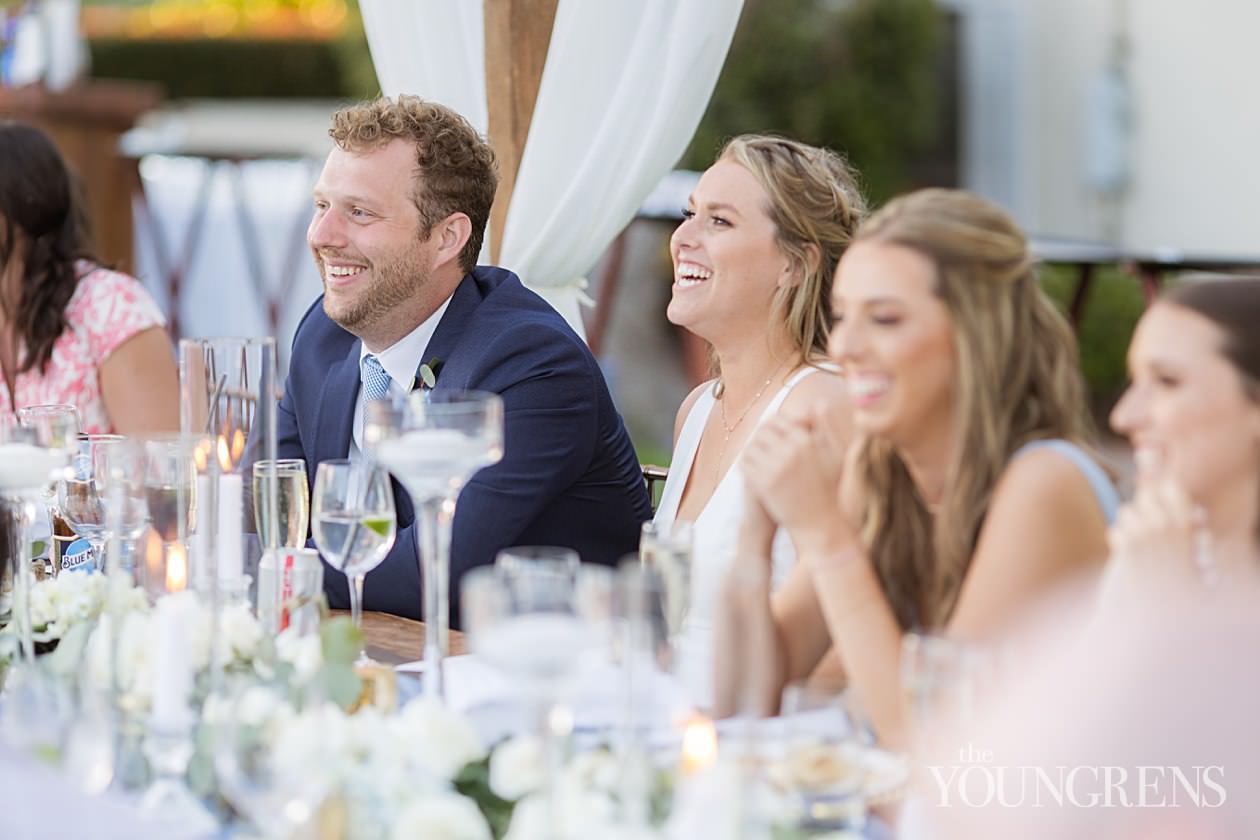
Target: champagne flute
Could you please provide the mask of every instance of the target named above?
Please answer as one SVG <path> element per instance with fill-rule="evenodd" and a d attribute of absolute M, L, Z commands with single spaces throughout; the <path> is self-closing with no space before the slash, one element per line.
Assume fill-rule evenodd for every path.
<path fill-rule="evenodd" d="M 64 451 L 68 462 L 77 447 L 77 439 L 80 429 L 79 415 L 76 407 L 68 404 L 43 404 L 22 408 L 16 412 L 20 425 L 34 430 L 38 446 Z M 45 574 L 55 575 L 60 569 L 59 543 L 57 539 L 59 526 L 64 530 L 68 530 L 57 508 L 57 480 L 54 475 L 45 486 L 42 496 L 42 501 L 47 512 L 50 530 L 50 542 Z"/>
<path fill-rule="evenodd" d="M 253 466 L 253 504 L 260 542 L 265 549 L 273 547 L 301 548 L 305 546 L 309 527 L 310 497 L 305 461 L 301 458 L 291 459 L 266 459 L 255 462 Z M 270 499 L 273 485 L 275 489 L 275 520 L 272 519 Z"/>
<path fill-rule="evenodd" d="M 396 518 L 392 489 L 386 472 L 369 463 L 341 459 L 322 462 L 317 468 L 313 497 L 313 532 L 316 544 L 327 563 L 346 574 L 349 585 L 352 619 L 356 627 L 362 627 L 362 594 L 365 576 L 384 560 L 395 540 Z M 360 649 L 359 662 L 371 662 Z"/>
<path fill-rule="evenodd" d="M 663 523 L 645 522 L 641 529 L 640 552 L 641 562 L 658 573 L 663 584 L 664 614 L 667 623 L 670 645 L 677 659 L 679 643 L 690 612 L 693 544 L 693 528 L 691 522 L 682 520 Z"/>

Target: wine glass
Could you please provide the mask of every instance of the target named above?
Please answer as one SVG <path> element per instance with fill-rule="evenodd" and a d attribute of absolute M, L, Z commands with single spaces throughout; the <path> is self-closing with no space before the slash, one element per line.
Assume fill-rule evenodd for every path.
<path fill-rule="evenodd" d="M 384 560 L 395 540 L 396 518 L 393 495 L 387 472 L 368 462 L 358 462 L 343 459 L 322 462 L 317 468 L 313 496 L 313 533 L 316 544 L 327 562 L 346 575 L 349 583 L 352 618 L 356 627 L 362 627 L 362 593 L 365 576 Z M 360 649 L 359 662 L 370 661 Z"/>
<path fill-rule="evenodd" d="M 122 435 L 79 435 L 77 450 L 70 468 L 58 482 L 58 503 L 63 516 L 73 529 L 91 545 L 93 561 L 103 569 L 106 542 L 111 538 L 130 539 L 138 537 L 147 523 L 147 504 L 142 488 L 128 478 L 142 473 L 142 465 L 137 462 L 134 451 L 129 450 Z"/>
<path fill-rule="evenodd" d="M 148 550 L 137 567 L 139 580 L 152 600 L 165 593 L 185 589 L 189 583 L 188 540 L 197 525 L 199 501 L 196 497 L 197 449 L 208 447 L 208 440 L 175 434 L 158 434 L 127 439 L 124 444 L 129 462 L 139 467 L 135 472 L 127 474 L 128 496 L 133 499 L 143 498 L 147 507 L 148 519 L 161 545 L 160 551 Z"/>
<path fill-rule="evenodd" d="M 67 404 L 43 404 L 18 409 L 17 416 L 20 424 L 35 431 L 36 441 L 40 446 L 65 451 L 67 462 L 74 453 L 80 428 L 79 414 L 75 406 Z M 42 501 L 47 512 L 50 529 L 50 542 L 46 574 L 56 574 L 60 568 L 57 537 L 66 535 L 57 534 L 60 525 L 63 530 L 69 530 L 61 520 L 57 507 L 57 480 L 53 476 L 44 487 Z"/>
<path fill-rule="evenodd" d="M 429 697 L 443 697 L 442 659 L 448 648 L 449 612 L 449 557 L 452 522 L 458 496 L 475 472 L 500 460 L 503 453 L 503 403 L 498 395 L 473 391 L 415 391 L 403 405 L 389 401 L 370 401 L 366 408 L 364 436 L 366 454 L 394 474 L 410 494 L 416 513 L 418 555 L 421 567 L 426 631 L 424 650 L 425 675 L 423 692 Z"/>

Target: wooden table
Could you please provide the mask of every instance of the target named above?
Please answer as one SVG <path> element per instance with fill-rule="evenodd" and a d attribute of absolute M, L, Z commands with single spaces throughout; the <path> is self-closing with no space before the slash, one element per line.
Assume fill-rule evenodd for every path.
<path fill-rule="evenodd" d="M 365 648 L 368 656 L 383 664 L 396 665 L 422 659 L 425 636 L 425 625 L 421 622 L 385 613 L 368 611 L 363 614 L 363 629 L 365 636 Z M 466 652 L 464 636 L 460 631 L 450 631 L 450 655 L 460 655 Z M 333 610 L 334 615 L 348 615 L 348 611 Z"/>

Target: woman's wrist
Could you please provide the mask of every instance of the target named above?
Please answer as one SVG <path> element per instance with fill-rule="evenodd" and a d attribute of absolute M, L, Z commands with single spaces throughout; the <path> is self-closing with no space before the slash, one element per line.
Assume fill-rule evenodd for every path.
<path fill-rule="evenodd" d="M 846 523 L 840 522 L 838 516 L 834 515 L 828 521 L 807 527 L 799 527 L 790 531 L 794 545 L 800 555 L 822 557 L 846 553 L 858 548 L 857 540 Z"/>

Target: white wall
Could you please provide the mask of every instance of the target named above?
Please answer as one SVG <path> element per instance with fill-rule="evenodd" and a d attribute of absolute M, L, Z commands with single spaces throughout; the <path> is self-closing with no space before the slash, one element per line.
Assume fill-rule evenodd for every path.
<path fill-rule="evenodd" d="M 1255 48 L 1255 33 L 1260 31 L 1260 3 L 1252 0 L 946 0 L 964 16 L 964 184 L 1002 202 L 1035 234 L 1117 240 L 1132 248 L 1176 247 L 1186 250 L 1260 254 L 1260 101 L 1253 92 L 1260 77 L 1260 51 Z M 1117 31 L 1126 34 L 1129 47 L 1124 66 L 1129 85 L 1132 120 L 1127 146 L 1128 187 L 1109 197 L 1088 183 L 1089 94 L 1110 61 Z"/>

